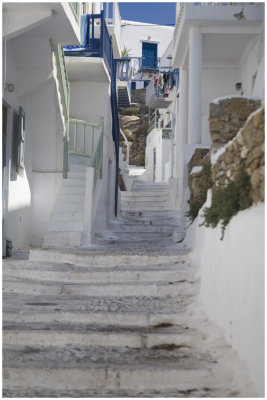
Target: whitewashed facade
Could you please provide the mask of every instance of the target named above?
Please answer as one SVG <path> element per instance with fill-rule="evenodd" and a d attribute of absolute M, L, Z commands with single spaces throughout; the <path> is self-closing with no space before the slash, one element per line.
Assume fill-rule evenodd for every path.
<path fill-rule="evenodd" d="M 80 45 L 80 15 L 88 13 L 99 14 L 103 7 L 102 3 L 3 3 L 3 122 L 4 126 L 3 145 L 3 254 L 5 254 L 6 239 L 12 242 L 13 250 L 27 249 L 31 246 L 42 246 L 47 232 L 55 221 L 51 220 L 63 185 L 64 162 L 64 137 L 66 133 L 66 106 L 63 94 L 67 91 L 59 77 L 61 73 L 56 57 L 56 45 Z M 81 244 L 88 243 L 93 232 L 104 228 L 114 215 L 114 190 L 115 186 L 114 145 L 112 138 L 112 130 L 110 96 L 110 77 L 103 58 L 87 58 L 86 62 L 73 57 L 71 61 L 66 63 L 70 82 L 69 113 L 68 118 L 81 119 L 90 123 L 98 123 L 104 118 L 103 145 L 103 158 L 102 175 L 95 188 L 90 211 L 87 217 L 87 229 L 82 219 Z M 114 57 L 120 57 L 120 45 L 119 41 L 120 21 L 117 4 L 108 22 L 108 30 L 111 35 Z M 18 119 L 19 111 L 22 117 L 20 131 Z M 96 221 L 96 214 L 103 216 Z M 88 229 L 88 217 L 91 223 Z"/>
<path fill-rule="evenodd" d="M 196 147 L 210 147 L 210 142 L 208 118 L 210 102 L 216 98 L 233 95 L 258 96 L 264 101 L 264 3 L 244 4 L 210 3 L 177 3 L 177 17 L 173 40 L 173 67 L 179 68 L 179 100 L 176 104 L 175 153 L 175 176 L 178 180 L 178 193 L 177 206 L 185 212 L 188 198 L 188 194 L 186 177 L 187 165 Z"/>
<path fill-rule="evenodd" d="M 176 101 L 175 152 L 174 172 L 178 183 L 177 198 L 177 208 L 183 217 L 186 211 L 189 194 L 187 180 L 187 165 L 195 149 L 201 147 L 210 147 L 209 126 L 208 119 L 210 102 L 216 98 L 232 96 L 258 97 L 264 102 L 264 3 L 203 3 L 177 3 L 177 17 L 173 43 L 173 66 L 180 69 L 179 96 Z M 200 300 L 207 315 L 214 320 L 223 331 L 228 341 L 247 364 L 250 376 L 260 397 L 264 395 L 264 327 L 264 289 L 263 285 L 264 267 L 264 204 L 258 204 L 238 213 L 230 222 L 224 240 L 220 240 L 220 227 L 213 228 L 199 227 L 203 220 L 200 216 L 202 211 L 187 232 L 186 241 L 192 249 L 192 255 L 198 266 L 198 271 L 201 278 L 200 293 Z M 211 201 L 210 193 L 204 206 L 209 206 Z"/>

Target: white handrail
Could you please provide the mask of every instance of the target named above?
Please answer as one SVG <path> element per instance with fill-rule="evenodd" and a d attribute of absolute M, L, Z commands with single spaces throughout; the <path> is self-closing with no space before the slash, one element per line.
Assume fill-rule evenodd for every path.
<path fill-rule="evenodd" d="M 126 160 L 127 166 L 128 168 L 129 162 L 129 142 L 125 134 L 121 128 L 120 127 L 120 132 L 123 137 L 126 144 L 127 151 L 126 156 Z"/>

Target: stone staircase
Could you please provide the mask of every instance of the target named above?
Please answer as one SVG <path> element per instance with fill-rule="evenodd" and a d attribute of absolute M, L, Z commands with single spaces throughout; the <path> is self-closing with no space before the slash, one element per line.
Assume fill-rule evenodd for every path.
<path fill-rule="evenodd" d="M 120 240 L 155 240 L 162 240 L 173 237 L 173 233 L 179 231 L 181 240 L 185 234 L 179 230 L 179 214 L 174 208 L 174 196 L 172 187 L 166 183 L 150 183 L 140 180 L 135 180 L 131 191 L 121 191 L 121 213 L 122 219 L 120 224 L 114 224 L 113 231 Z"/>
<path fill-rule="evenodd" d="M 128 90 L 127 86 L 123 87 L 118 87 L 118 107 L 121 108 L 129 108 L 131 104 L 130 103 L 129 97 Z"/>
<path fill-rule="evenodd" d="M 177 226 L 177 217 L 172 209 L 171 188 L 165 184 L 148 185 L 143 182 L 135 182 L 132 192 L 122 194 L 122 218 L 112 233 L 117 239 L 108 241 L 102 239 L 88 248 L 63 248 L 31 249 L 28 260 L 5 259 L 3 265 L 3 397 L 199 397 L 254 397 L 254 392 L 244 366 L 223 338 L 221 331 L 207 319 L 197 300 L 199 284 L 195 268 L 190 259 L 190 252 L 184 243 L 174 243 L 171 230 Z M 61 205 L 53 216 L 53 220 L 63 224 L 72 211 Z M 80 177 L 81 172 L 73 171 L 70 180 Z M 74 211 L 79 214 L 79 208 Z"/>
<path fill-rule="evenodd" d="M 84 206 L 85 188 L 86 166 L 73 163 L 70 163 L 68 175 L 67 179 L 63 179 L 59 195 L 56 202 L 54 210 L 51 216 L 51 220 L 48 225 L 47 230 L 44 236 L 44 247 L 80 246 L 82 244 L 83 224 Z"/>
<path fill-rule="evenodd" d="M 171 242 L 163 247 L 156 244 L 134 246 L 125 243 L 120 246 L 110 244 L 87 249 L 51 249 L 31 250 L 29 260 L 5 259 L 3 270 L 3 397 L 10 397 L 244 397 L 252 395 L 253 391 L 243 366 L 223 339 L 220 331 L 207 320 L 196 301 L 199 285 L 187 250 L 183 244 L 175 245 Z"/>

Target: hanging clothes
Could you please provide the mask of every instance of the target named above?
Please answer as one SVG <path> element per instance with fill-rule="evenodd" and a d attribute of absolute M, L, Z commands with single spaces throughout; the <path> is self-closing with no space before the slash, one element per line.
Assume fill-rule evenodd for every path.
<path fill-rule="evenodd" d="M 161 88 L 163 85 L 163 79 L 162 74 L 159 74 L 158 83 L 158 84 Z"/>
<path fill-rule="evenodd" d="M 166 73 L 164 73 L 163 76 L 164 85 L 166 85 L 168 78 L 168 74 Z"/>

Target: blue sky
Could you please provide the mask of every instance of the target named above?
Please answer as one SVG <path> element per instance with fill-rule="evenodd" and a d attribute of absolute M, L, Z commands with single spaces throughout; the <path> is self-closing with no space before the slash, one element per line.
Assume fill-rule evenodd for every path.
<path fill-rule="evenodd" d="M 166 3 L 160 2 L 119 2 L 119 7 L 122 20 L 123 19 L 141 22 L 153 23 L 163 25 L 175 25 L 175 10 L 176 2 L 164 2 Z"/>

